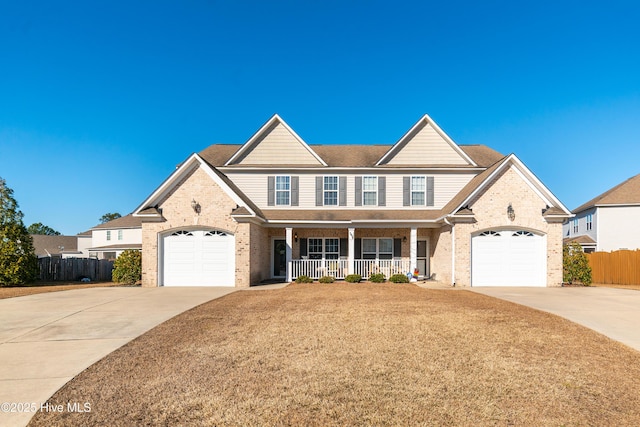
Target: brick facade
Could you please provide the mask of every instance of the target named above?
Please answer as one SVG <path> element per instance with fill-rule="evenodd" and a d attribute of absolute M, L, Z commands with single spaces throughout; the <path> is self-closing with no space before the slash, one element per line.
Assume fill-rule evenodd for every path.
<path fill-rule="evenodd" d="M 560 286 L 562 282 L 562 223 L 548 223 L 541 214 L 548 204 L 530 187 L 519 173 L 513 168 L 507 168 L 504 172 L 497 176 L 481 194 L 469 204 L 475 216 L 476 222 L 472 223 L 460 223 L 455 225 L 456 241 L 455 239 L 456 264 L 455 278 L 456 286 L 471 286 L 471 237 L 484 230 L 497 228 L 526 229 L 546 236 L 547 250 L 547 286 Z M 510 203 L 515 213 L 514 221 L 509 220 L 507 213 L 507 208 Z"/>
<path fill-rule="evenodd" d="M 172 191 L 157 204 L 165 220 L 161 222 L 143 222 L 142 229 L 143 250 L 142 255 L 142 287 L 154 287 L 159 285 L 158 281 L 161 267 L 159 245 L 163 236 L 177 229 L 213 229 L 223 231 L 235 236 L 236 256 L 235 260 L 236 280 L 236 287 L 249 287 L 251 283 L 251 254 L 259 255 L 262 248 L 258 248 L 259 243 L 251 244 L 251 224 L 238 224 L 230 215 L 236 204 L 225 192 L 221 187 L 217 185 L 202 167 L 198 167 L 183 178 L 181 182 L 174 186 Z M 191 206 L 192 199 L 196 201 L 202 208 L 199 214 L 195 213 Z"/>

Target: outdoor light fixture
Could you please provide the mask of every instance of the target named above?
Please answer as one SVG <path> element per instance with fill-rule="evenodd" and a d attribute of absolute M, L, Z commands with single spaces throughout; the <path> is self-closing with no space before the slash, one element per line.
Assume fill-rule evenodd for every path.
<path fill-rule="evenodd" d="M 201 208 L 198 202 L 195 201 L 195 199 L 192 199 L 191 204 L 191 206 L 195 213 L 198 214 L 200 213 Z"/>
<path fill-rule="evenodd" d="M 402 241 L 406 243 L 407 239 L 406 235 L 405 237 L 404 235 Z"/>
<path fill-rule="evenodd" d="M 294 241 L 297 242 L 298 242 L 298 237 L 297 233 L 298 232 L 294 233 Z"/>
<path fill-rule="evenodd" d="M 507 211 L 507 215 L 510 221 L 514 221 L 515 219 L 515 212 L 511 204 L 511 202 L 508 206 Z"/>

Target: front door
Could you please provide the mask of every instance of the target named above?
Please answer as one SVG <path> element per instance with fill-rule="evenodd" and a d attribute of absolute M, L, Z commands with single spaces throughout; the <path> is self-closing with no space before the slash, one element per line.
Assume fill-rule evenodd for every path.
<path fill-rule="evenodd" d="M 429 271 L 428 256 L 427 251 L 428 253 L 427 240 L 417 240 L 417 267 L 419 271 L 419 276 L 423 276 L 425 278 L 429 278 Z"/>
<path fill-rule="evenodd" d="M 273 241 L 273 257 L 272 259 L 273 269 L 272 273 L 273 277 L 286 277 L 286 240 L 277 239 Z"/>

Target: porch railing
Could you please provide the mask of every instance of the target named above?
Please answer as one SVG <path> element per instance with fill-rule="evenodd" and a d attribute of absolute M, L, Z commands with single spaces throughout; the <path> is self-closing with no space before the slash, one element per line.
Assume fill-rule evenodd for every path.
<path fill-rule="evenodd" d="M 292 280 L 304 275 L 316 280 L 323 276 L 331 276 L 339 280 L 343 279 L 349 274 L 359 274 L 366 280 L 371 274 L 378 273 L 383 273 L 387 279 L 394 274 L 405 274 L 410 271 L 410 260 L 406 259 L 394 259 L 390 260 L 372 259 L 362 259 L 354 260 L 354 272 L 348 272 L 348 261 L 344 259 L 334 260 L 321 259 L 319 260 L 299 260 L 292 260 Z"/>
<path fill-rule="evenodd" d="M 307 276 L 313 279 L 317 279 L 323 276 L 330 276 L 340 280 L 345 278 L 347 274 L 348 261 L 341 259 L 337 260 L 320 259 L 318 260 L 292 260 L 292 277 L 294 280 L 299 276 Z"/>
<path fill-rule="evenodd" d="M 375 259 L 371 260 L 367 259 L 354 260 L 354 269 L 356 274 L 360 274 L 363 278 L 367 278 L 372 274 L 382 273 L 387 279 L 394 274 L 407 274 L 410 270 L 410 260 L 406 259 L 393 259 L 389 260 Z"/>

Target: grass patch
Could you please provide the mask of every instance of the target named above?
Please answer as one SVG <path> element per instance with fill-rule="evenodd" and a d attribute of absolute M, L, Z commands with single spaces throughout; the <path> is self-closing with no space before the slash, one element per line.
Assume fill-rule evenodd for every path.
<path fill-rule="evenodd" d="M 91 413 L 37 413 L 30 426 L 132 425 L 438 425 L 640 425 L 640 353 L 585 328 L 555 316 L 471 292 L 456 290 L 425 290 L 413 285 L 336 283 L 329 285 L 294 284 L 282 290 L 234 293 L 195 308 L 164 323 L 112 353 L 77 376 L 50 399 L 50 403 L 91 402 Z"/>

